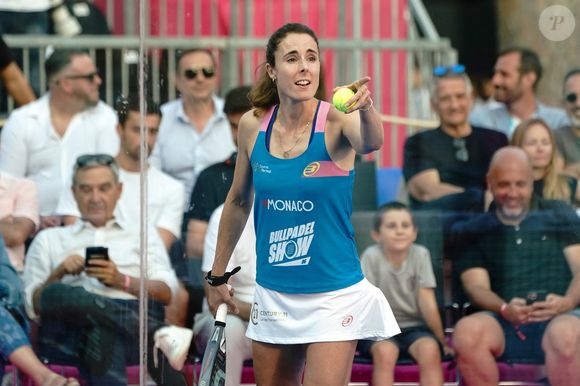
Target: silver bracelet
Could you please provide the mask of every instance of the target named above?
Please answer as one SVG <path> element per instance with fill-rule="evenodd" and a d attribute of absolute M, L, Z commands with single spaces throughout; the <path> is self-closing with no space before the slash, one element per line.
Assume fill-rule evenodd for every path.
<path fill-rule="evenodd" d="M 370 101 L 371 99 L 371 102 L 369 106 L 367 106 L 369 107 L 365 109 L 359 108 L 360 111 L 368 112 L 373 106 L 374 102 L 371 97 Z"/>

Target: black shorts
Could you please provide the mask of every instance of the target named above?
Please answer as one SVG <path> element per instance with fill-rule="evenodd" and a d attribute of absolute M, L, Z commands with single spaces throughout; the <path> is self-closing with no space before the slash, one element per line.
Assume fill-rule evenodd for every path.
<path fill-rule="evenodd" d="M 390 338 L 388 340 L 396 345 L 399 349 L 399 359 L 413 359 L 408 350 L 413 343 L 420 338 L 426 337 L 431 338 L 437 342 L 442 353 L 442 347 L 432 332 L 428 327 L 422 325 L 420 326 L 410 327 L 401 329 L 401 333 Z M 373 344 L 377 343 L 377 341 L 367 340 L 358 341 L 357 350 L 362 357 L 371 358 L 370 350 Z"/>

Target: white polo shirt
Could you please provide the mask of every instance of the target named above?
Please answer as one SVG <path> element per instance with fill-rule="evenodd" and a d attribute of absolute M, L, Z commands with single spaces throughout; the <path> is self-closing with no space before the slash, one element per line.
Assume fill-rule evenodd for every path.
<path fill-rule="evenodd" d="M 178 239 L 181 235 L 181 225 L 184 209 L 184 189 L 181 183 L 168 175 L 151 166 L 148 171 L 148 189 L 147 193 L 148 223 L 157 228 L 162 228 L 170 232 Z M 120 198 L 115 208 L 115 217 L 129 226 L 139 229 L 140 225 L 140 173 L 128 172 L 120 167 L 119 178 L 123 185 L 123 190 Z M 56 209 L 56 214 L 80 217 L 80 212 L 70 188 L 64 190 Z"/>
<path fill-rule="evenodd" d="M 53 271 L 70 255 L 77 254 L 84 257 L 86 247 L 93 246 L 103 246 L 108 248 L 109 257 L 116 265 L 120 273 L 134 277 L 140 277 L 140 233 L 128 226 L 112 219 L 103 227 L 95 228 L 91 223 L 80 220 L 70 226 L 49 228 L 42 231 L 35 237 L 26 255 L 25 266 L 23 278 L 26 311 L 31 318 L 37 317 L 33 307 L 33 295 L 36 289 L 42 286 Z M 164 282 L 171 290 L 174 295 L 178 285 L 175 273 L 170 263 L 166 249 L 157 232 L 151 226 L 148 230 L 147 261 L 146 279 Z M 96 279 L 88 276 L 83 272 L 78 275 L 65 275 L 60 282 L 69 285 L 82 287 L 89 292 L 114 299 L 137 299 L 128 292 L 106 286 Z"/>
<path fill-rule="evenodd" d="M 162 118 L 158 137 L 150 160 L 152 164 L 183 183 L 186 193 L 184 203 L 187 205 L 197 177 L 202 170 L 211 165 L 226 160 L 236 149 L 233 140 L 230 125 L 223 111 L 223 100 L 215 95 L 213 98 L 215 110 L 214 114 L 200 133 L 192 126 L 184 111 L 182 98 L 167 103 L 162 106 Z"/>
<path fill-rule="evenodd" d="M 59 136 L 53 127 L 50 119 L 49 102 L 50 93 L 40 99 L 15 110 L 10 115 L 1 133 L 0 140 L 0 170 L 18 177 L 25 177 L 34 181 L 38 187 L 40 216 L 53 215 L 64 186 L 70 187 L 73 166 L 78 156 L 85 154 L 104 153 L 114 156 L 119 150 L 119 140 L 116 131 L 117 118 L 115 113 L 109 106 L 102 102 L 74 116 L 63 137 Z"/>

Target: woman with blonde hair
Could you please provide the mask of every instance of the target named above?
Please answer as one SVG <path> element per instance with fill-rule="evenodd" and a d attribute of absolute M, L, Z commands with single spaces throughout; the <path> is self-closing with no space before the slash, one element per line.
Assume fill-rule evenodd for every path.
<path fill-rule="evenodd" d="M 578 181 L 562 173 L 562 161 L 558 154 L 554 136 L 551 129 L 542 119 L 536 118 L 527 120 L 518 125 L 513 134 L 511 141 L 511 145 L 522 148 L 527 154 L 530 159 L 533 168 L 534 176 L 534 193 L 544 198 L 561 200 L 576 206 L 576 203 L 580 201 L 577 186 Z"/>

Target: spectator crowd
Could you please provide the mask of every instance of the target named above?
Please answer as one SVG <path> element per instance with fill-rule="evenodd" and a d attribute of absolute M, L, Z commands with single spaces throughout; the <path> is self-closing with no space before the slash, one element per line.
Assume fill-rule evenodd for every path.
<path fill-rule="evenodd" d="M 99 98 L 102 80 L 90 54 L 83 49 L 56 49 L 45 61 L 47 92 L 37 98 L 0 36 L 0 80 L 19 106 L 9 114 L 0 135 L 0 374 L 10 362 L 39 385 L 76 385 L 79 381 L 53 373 L 44 363 L 77 366 L 82 379 L 92 385 L 127 385 L 126 366 L 139 361 L 139 290 L 142 281 L 148 298 L 148 373 L 158 385 L 186 385 L 183 366 L 191 352 L 201 356 L 214 322 L 204 297 L 209 288 L 198 279 L 212 269 L 223 205 L 232 183 L 237 153 L 237 129 L 241 116 L 252 109 L 249 86 L 234 87 L 223 98 L 218 95 L 219 61 L 206 49 L 183 50 L 177 56 L 174 80 L 179 97 L 160 106 L 147 97 L 143 102 L 129 94 L 110 107 Z M 494 69 L 492 98 L 474 107 L 472 83 L 463 65 L 434 67 L 429 86 L 431 107 L 440 120 L 440 127 L 410 135 L 404 143 L 403 171 L 409 206 L 394 201 L 377 209 L 372 230 L 373 244 L 360 256 L 364 275 L 387 296 L 402 333 L 385 341 L 359 341 L 358 354 L 373 361 L 373 384 L 391 384 L 398 357 L 410 357 L 419 364 L 422 385 L 443 383 L 440 362 L 454 356 L 467 385 L 495 385 L 499 378 L 496 361 L 519 360 L 546 364 L 546 376 L 552 386 L 580 384 L 580 221 L 575 209 L 580 205 L 580 68 L 571 68 L 562 81 L 562 107 L 544 105 L 536 91 L 544 69 L 538 55 L 529 49 L 516 47 L 499 52 Z M 252 213 L 227 269 L 242 265 L 242 272 L 232 278 L 239 313 L 227 315 L 227 386 L 239 385 L 244 361 L 252 358 L 251 340 L 244 335 L 252 314 L 256 267 L 254 220 Z M 437 282 L 430 243 L 419 245 L 417 215 L 437 218 L 444 245 L 442 253 L 452 268 L 446 277 L 452 284 L 452 298 L 471 302 L 469 312 L 456 323 L 453 336 L 447 336 L 436 294 L 445 283 Z M 142 256 L 141 236 L 147 234 L 147 254 Z"/>

